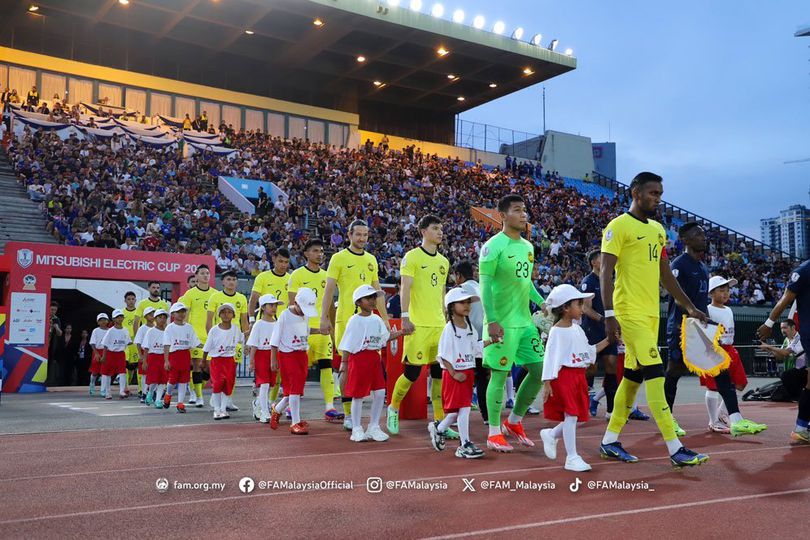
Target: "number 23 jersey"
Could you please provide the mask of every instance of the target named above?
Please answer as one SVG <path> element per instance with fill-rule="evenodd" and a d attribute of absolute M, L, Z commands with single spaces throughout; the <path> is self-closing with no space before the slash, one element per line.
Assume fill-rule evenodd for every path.
<path fill-rule="evenodd" d="M 533 325 L 530 310 L 530 292 L 533 287 L 532 276 L 534 261 L 534 246 L 527 240 L 521 237 L 515 241 L 502 232 L 500 232 L 488 240 L 481 249 L 479 260 L 479 273 L 483 276 L 488 276 L 491 281 L 491 289 L 492 299 L 484 299 L 492 304 L 496 320 L 490 321 L 485 317 L 484 323 L 497 322 L 504 328 L 521 328 Z"/>
<path fill-rule="evenodd" d="M 659 317 L 659 306 L 660 260 L 666 257 L 665 242 L 666 234 L 662 225 L 656 221 L 649 219 L 645 222 L 626 212 L 611 221 L 603 231 L 601 251 L 617 257 L 613 306 L 618 316 L 629 317 Z"/>

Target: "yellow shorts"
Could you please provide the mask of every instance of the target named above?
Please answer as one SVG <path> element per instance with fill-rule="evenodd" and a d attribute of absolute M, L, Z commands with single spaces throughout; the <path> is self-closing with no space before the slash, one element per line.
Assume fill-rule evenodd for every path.
<path fill-rule="evenodd" d="M 636 317 L 628 318 L 616 316 L 621 328 L 621 336 L 626 348 L 624 364 L 625 369 L 637 370 L 641 367 L 663 364 L 658 349 L 659 317 Z"/>
<path fill-rule="evenodd" d="M 437 361 L 439 340 L 443 331 L 443 327 L 424 327 L 416 326 L 413 334 L 404 336 L 403 353 L 403 363 L 407 363 L 413 365 L 428 365 Z"/>
<path fill-rule="evenodd" d="M 309 348 L 308 352 L 309 364 L 311 366 L 317 364 L 318 360 L 325 359 L 332 361 L 332 344 L 330 335 L 316 334 L 310 334 L 308 340 Z"/>
<path fill-rule="evenodd" d="M 125 350 L 126 354 L 126 363 L 130 364 L 139 362 L 139 356 L 137 347 L 134 343 L 127 346 Z"/>
<path fill-rule="evenodd" d="M 203 359 L 203 349 L 204 348 L 201 347 L 197 348 L 191 349 L 191 356 L 192 360 L 198 359 L 199 360 Z"/>
<path fill-rule="evenodd" d="M 335 340 L 335 346 L 338 348 L 343 335 L 345 332 L 348 321 L 336 321 L 334 326 Z"/>

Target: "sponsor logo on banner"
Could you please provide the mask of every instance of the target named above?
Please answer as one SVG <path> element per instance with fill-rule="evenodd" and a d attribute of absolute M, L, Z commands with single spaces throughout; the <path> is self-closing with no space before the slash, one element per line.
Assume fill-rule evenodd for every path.
<path fill-rule="evenodd" d="M 34 254 L 32 250 L 26 248 L 18 250 L 17 255 L 17 262 L 20 267 L 24 269 L 28 268 L 33 264 L 34 260 Z"/>
<path fill-rule="evenodd" d="M 23 290 L 32 291 L 36 290 L 36 283 L 37 281 L 35 276 L 31 274 L 23 276 Z"/>

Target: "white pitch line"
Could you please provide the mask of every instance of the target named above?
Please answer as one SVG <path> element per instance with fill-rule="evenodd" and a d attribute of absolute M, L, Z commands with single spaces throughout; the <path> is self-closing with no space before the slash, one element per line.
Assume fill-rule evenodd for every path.
<path fill-rule="evenodd" d="M 446 540 L 460 538 L 466 538 L 474 536 L 489 535 L 556 525 L 568 524 L 596 519 L 635 515 L 639 514 L 696 507 L 714 504 L 730 503 L 779 496 L 806 493 L 810 493 L 810 487 L 806 488 L 722 498 L 700 501 L 640 508 L 572 517 L 496 528 L 479 530 L 440 536 L 426 537 L 422 540 Z"/>
<path fill-rule="evenodd" d="M 217 502 L 270 496 L 314 493 L 318 493 L 325 490 L 298 490 L 294 491 L 259 493 L 252 495 L 230 496 L 207 499 L 197 499 L 189 501 L 180 501 L 133 507 L 129 506 L 109 509 L 93 510 L 0 521 L 0 526 L 49 520 L 123 512 L 129 511 Z M 600 514 L 532 524 L 512 526 L 516 528 L 526 528 L 591 519 L 636 513 L 654 510 L 651 508 L 612 513 Z M 474 473 L 478 476 L 555 469 L 561 468 L 556 465 L 552 466 Z M 697 503 L 687 503 L 658 507 L 658 509 L 673 509 L 717 502 L 727 502 L 739 499 L 733 497 Z M 810 492 L 810 487 L 796 490 L 790 490 L 781 492 L 743 496 L 739 500 L 805 492 Z M 714 454 L 730 454 L 793 448 L 789 446 L 756 449 L 745 449 L 716 452 Z M 418 478 L 403 481 L 419 481 L 468 477 L 468 473 L 464 475 L 450 475 L 434 477 Z M 667 459 L 662 457 L 644 458 L 639 461 L 653 461 Z M 616 461 L 595 463 L 595 466 L 607 465 L 621 463 Z M 461 533 L 468 535 L 472 534 L 479 535 L 488 531 L 477 531 L 472 533 Z M 358 480 L 356 489 L 366 485 Z M 373 453 L 378 451 L 371 452 L 354 452 L 353 454 Z M 493 531 L 512 530 L 508 527 L 503 529 L 496 529 Z M 457 536 L 448 536 L 436 538 L 454 538 Z M 264 460 L 239 460 L 243 461 L 266 461 Z M 102 471 L 106 472 L 129 472 L 127 471 Z M 342 454 L 327 454 L 331 456 L 339 456 Z M 213 464 L 229 463 L 231 462 L 219 462 Z M 198 465 L 207 465 L 205 462 Z M 420 446 L 419 450 L 425 449 Z"/>

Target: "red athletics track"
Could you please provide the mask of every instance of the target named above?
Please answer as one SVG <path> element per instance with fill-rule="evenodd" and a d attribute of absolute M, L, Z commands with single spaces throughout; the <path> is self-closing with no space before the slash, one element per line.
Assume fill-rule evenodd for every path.
<path fill-rule="evenodd" d="M 735 438 L 705 433 L 706 415 L 703 405 L 679 405 L 676 417 L 691 434 L 684 439 L 689 447 L 711 453 L 711 461 L 700 468 L 676 471 L 671 468 L 662 442 L 652 422 L 631 422 L 621 439 L 642 461 L 631 465 L 600 460 L 596 451 L 605 423 L 597 418 L 578 431 L 578 450 L 595 470 L 577 475 L 585 482 L 576 494 L 568 490 L 576 474 L 562 470 L 564 451 L 561 441 L 557 463 L 545 459 L 540 448 L 518 450 L 510 455 L 489 453 L 480 461 L 463 461 L 452 456 L 452 442 L 442 455 L 430 449 L 423 422 L 403 422 L 402 434 L 386 443 L 351 443 L 339 427 L 312 421 L 312 435 L 298 437 L 254 423 L 215 423 L 191 427 L 14 435 L 0 436 L 0 534 L 1 538 L 173 537 L 177 534 L 224 538 L 244 538 L 261 531 L 300 538 L 330 537 L 502 537 L 510 533 L 532 538 L 548 535 L 583 538 L 587 535 L 632 538 L 716 538 L 720 529 L 727 536 L 753 538 L 779 531 L 782 536 L 807 532 L 802 517 L 810 504 L 810 447 L 790 447 L 786 440 L 795 419 L 795 405 L 745 403 L 744 412 L 753 419 L 768 423 L 771 429 L 756 437 Z M 240 492 L 237 481 L 245 475 L 258 480 L 330 480 L 355 482 L 352 491 L 293 490 Z M 366 479 L 372 475 L 388 480 L 419 479 L 447 483 L 447 490 L 366 492 Z M 161 477 L 180 482 L 225 482 L 225 491 L 156 491 L 155 480 Z M 487 480 L 554 482 L 557 488 L 547 491 L 484 490 L 480 483 Z M 654 491 L 620 491 L 588 490 L 588 480 L 646 481 Z M 533 417 L 525 422 L 533 439 L 545 421 Z M 475 413 L 474 439 L 482 442 L 484 431 Z M 474 478 L 475 493 L 463 492 L 463 478 Z"/>

